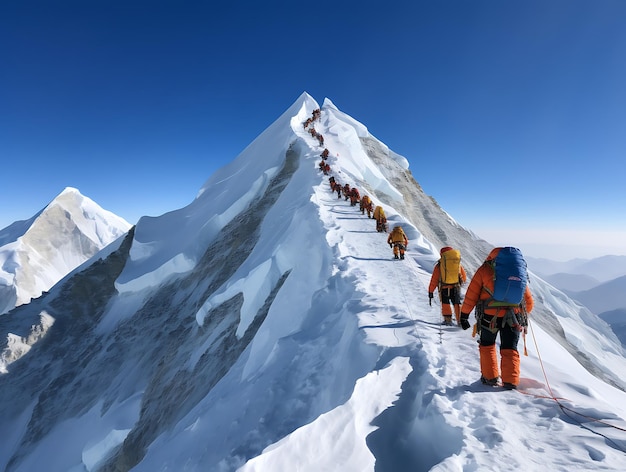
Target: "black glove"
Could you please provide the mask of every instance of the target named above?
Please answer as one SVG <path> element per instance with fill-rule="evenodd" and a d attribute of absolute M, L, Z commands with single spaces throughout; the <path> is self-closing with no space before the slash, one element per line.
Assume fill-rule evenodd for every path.
<path fill-rule="evenodd" d="M 393 246 L 393 244 L 391 243 L 389 243 L 390 248 L 394 247 Z"/>
<path fill-rule="evenodd" d="M 429 292 L 428 294 L 429 300 L 429 306 L 432 306 L 432 302 L 433 296 L 434 298 L 433 292 Z"/>
<path fill-rule="evenodd" d="M 471 326 L 468 320 L 469 316 L 469 314 L 461 313 L 461 321 L 460 319 L 461 326 L 463 330 L 467 330 Z"/>

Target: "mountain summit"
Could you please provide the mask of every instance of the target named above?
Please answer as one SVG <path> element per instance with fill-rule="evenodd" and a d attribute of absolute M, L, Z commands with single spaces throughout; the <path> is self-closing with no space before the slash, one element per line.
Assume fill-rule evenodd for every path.
<path fill-rule="evenodd" d="M 16 222 L 0 231 L 0 314 L 40 296 L 63 277 L 113 241 L 128 231 L 130 224 L 116 215 L 103 209 L 92 200 L 82 195 L 77 189 L 67 187 L 43 209 L 28 220 Z"/>
<path fill-rule="evenodd" d="M 519 391 L 502 391 L 481 385 L 476 342 L 468 331 L 441 325 L 440 306 L 428 303 L 427 286 L 441 245 L 460 248 L 465 266 L 471 276 L 492 247 L 458 224 L 415 181 L 406 161 L 326 98 L 321 106 L 306 93 L 226 166 L 213 174 L 188 206 L 158 217 L 143 217 L 114 250 L 54 287 L 48 294 L 0 318 L 0 369 L 0 466 L 9 471 L 333 471 L 519 470 L 623 469 L 626 405 L 626 363 L 621 345 L 608 325 L 536 277 L 530 279 L 536 302 Z M 390 226 L 402 225 L 409 241 L 405 260 L 393 260 L 385 235 L 375 231 L 375 222 L 330 189 L 329 177 L 355 187 L 385 209 Z M 321 174 L 318 163 L 327 149 L 330 175 Z"/>

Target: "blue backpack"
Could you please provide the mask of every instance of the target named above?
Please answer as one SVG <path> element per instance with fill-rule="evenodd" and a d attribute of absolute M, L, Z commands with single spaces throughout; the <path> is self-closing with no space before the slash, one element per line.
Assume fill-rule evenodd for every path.
<path fill-rule="evenodd" d="M 514 306 L 522 303 L 523 297 L 528 280 L 527 266 L 522 254 L 518 248 L 510 247 L 502 247 L 492 263 L 494 274 L 494 292 L 492 296 L 494 301 L 489 306 Z"/>

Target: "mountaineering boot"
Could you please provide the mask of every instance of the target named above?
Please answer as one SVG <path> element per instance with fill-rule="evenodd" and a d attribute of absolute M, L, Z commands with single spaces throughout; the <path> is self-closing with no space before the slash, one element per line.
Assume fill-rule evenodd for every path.
<path fill-rule="evenodd" d="M 486 385 L 491 386 L 497 386 L 498 384 L 498 378 L 489 378 L 491 379 L 486 378 L 483 376 L 481 376 L 481 382 Z"/>
<path fill-rule="evenodd" d="M 401 260 L 404 260 L 404 254 L 401 254 L 400 257 Z"/>
<path fill-rule="evenodd" d="M 512 390 L 517 389 L 517 385 L 508 382 L 504 382 L 503 384 L 503 388 L 508 390 Z"/>
<path fill-rule="evenodd" d="M 399 256 L 396 254 L 394 254 L 394 259 L 399 259 Z"/>
<path fill-rule="evenodd" d="M 452 319 L 451 315 L 444 315 L 444 318 L 443 325 L 450 326 L 452 326 Z"/>

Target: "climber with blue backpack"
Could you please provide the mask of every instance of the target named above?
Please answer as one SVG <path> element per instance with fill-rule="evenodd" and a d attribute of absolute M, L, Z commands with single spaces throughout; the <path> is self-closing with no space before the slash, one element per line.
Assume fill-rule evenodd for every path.
<path fill-rule="evenodd" d="M 498 386 L 501 370 L 502 386 L 507 389 L 515 389 L 520 383 L 520 358 L 517 347 L 521 333 L 526 331 L 528 313 L 532 311 L 534 303 L 528 284 L 528 275 L 524 258 L 520 250 L 513 247 L 497 247 L 492 250 L 470 281 L 461 310 L 461 325 L 464 330 L 470 328 L 469 315 L 473 308 L 476 319 L 475 330 L 479 335 L 479 351 L 481 375 L 481 380 L 485 385 Z M 496 340 L 500 332 L 500 353 L 501 359 L 499 370 L 496 348 Z"/>

